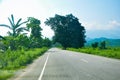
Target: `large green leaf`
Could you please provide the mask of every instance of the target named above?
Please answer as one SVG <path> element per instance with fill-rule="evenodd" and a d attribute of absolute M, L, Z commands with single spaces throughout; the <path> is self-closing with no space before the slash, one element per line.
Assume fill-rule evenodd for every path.
<path fill-rule="evenodd" d="M 11 17 L 12 21 L 12 24 L 14 24 L 14 17 L 12 13 Z"/>
<path fill-rule="evenodd" d="M 21 18 L 17 21 L 16 26 L 19 26 L 19 24 L 22 19 Z"/>
<path fill-rule="evenodd" d="M 21 26 L 23 24 L 27 23 L 29 21 L 25 21 L 21 23 L 17 26 Z"/>
<path fill-rule="evenodd" d="M 0 26 L 3 26 L 8 28 L 10 29 L 12 28 L 8 25 L 4 24 L 0 24 Z"/>
<path fill-rule="evenodd" d="M 15 26 L 10 18 L 8 18 L 9 21 L 11 25 L 11 27 L 13 30 Z"/>

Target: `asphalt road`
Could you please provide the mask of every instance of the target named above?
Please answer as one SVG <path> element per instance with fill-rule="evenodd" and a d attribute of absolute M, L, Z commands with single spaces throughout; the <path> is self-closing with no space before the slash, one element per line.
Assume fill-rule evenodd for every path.
<path fill-rule="evenodd" d="M 74 52 L 70 51 L 62 50 L 55 48 L 53 48 L 48 51 L 42 56 L 40 57 L 36 60 L 30 65 L 25 69 L 18 71 L 14 77 L 9 80 L 120 80 L 120 60 L 107 58 L 93 55 L 86 54 Z"/>

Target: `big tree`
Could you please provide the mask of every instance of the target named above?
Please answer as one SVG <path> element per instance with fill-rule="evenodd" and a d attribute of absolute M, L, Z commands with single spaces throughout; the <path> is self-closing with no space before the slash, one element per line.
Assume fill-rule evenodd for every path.
<path fill-rule="evenodd" d="M 45 24 L 51 27 L 51 28 L 54 32 L 55 33 L 54 37 L 54 41 L 57 42 L 61 43 L 61 44 L 64 48 L 65 49 L 68 47 L 80 48 L 84 46 L 85 40 L 85 29 L 81 24 L 80 22 L 79 24 L 79 19 L 71 14 L 69 14 L 65 16 L 62 16 L 57 14 L 53 17 L 51 17 L 45 21 Z"/>
<path fill-rule="evenodd" d="M 29 17 L 28 20 L 29 22 L 27 24 L 28 29 L 32 32 L 30 32 L 30 37 L 31 43 L 30 43 L 32 48 L 39 47 L 43 46 L 42 45 L 41 41 L 42 43 L 42 36 L 41 38 L 42 34 L 41 35 L 42 28 L 40 26 L 41 23 L 40 20 L 37 19 L 33 17 Z"/>

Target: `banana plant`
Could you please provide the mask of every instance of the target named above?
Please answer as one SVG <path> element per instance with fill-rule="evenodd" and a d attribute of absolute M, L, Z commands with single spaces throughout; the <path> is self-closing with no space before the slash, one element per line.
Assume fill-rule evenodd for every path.
<path fill-rule="evenodd" d="M 28 29 L 24 27 L 21 27 L 21 25 L 22 25 L 28 22 L 28 21 L 21 22 L 22 18 L 18 19 L 19 20 L 15 23 L 13 14 L 12 14 L 10 19 L 8 16 L 8 19 L 10 23 L 10 25 L 2 24 L 0 24 L 0 26 L 3 26 L 8 28 L 12 31 L 8 31 L 8 33 L 10 36 L 17 37 L 20 33 L 24 31 L 28 31 Z"/>

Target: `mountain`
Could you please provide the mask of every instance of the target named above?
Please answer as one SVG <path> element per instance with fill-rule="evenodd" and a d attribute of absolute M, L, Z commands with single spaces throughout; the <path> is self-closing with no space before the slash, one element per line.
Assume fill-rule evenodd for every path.
<path fill-rule="evenodd" d="M 106 41 L 107 46 L 116 47 L 120 47 L 120 39 L 113 39 L 101 37 L 102 38 L 93 38 L 95 39 L 86 38 L 86 42 L 87 41 L 85 45 L 87 46 L 91 46 L 92 43 L 97 42 L 99 43 L 103 41 Z"/>

